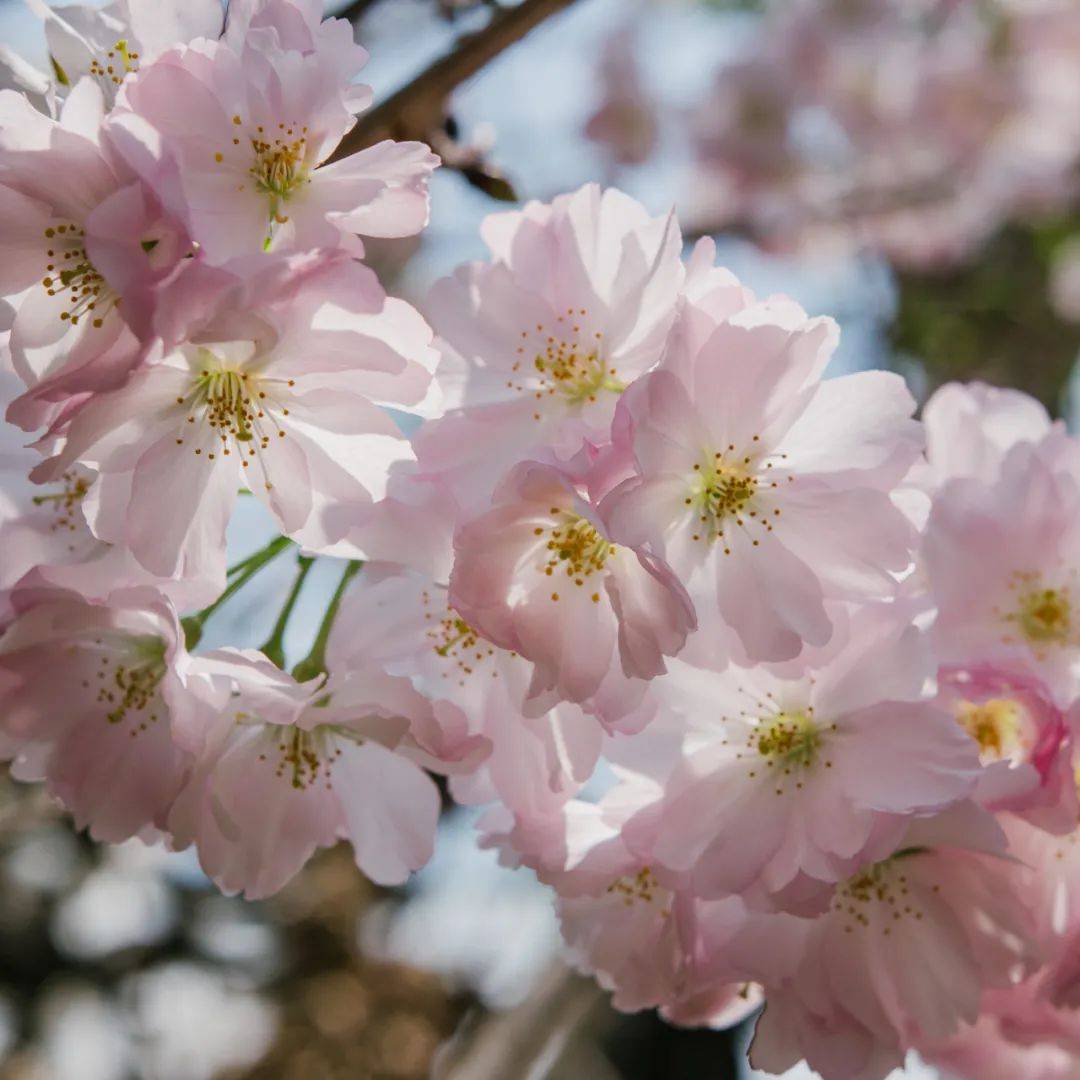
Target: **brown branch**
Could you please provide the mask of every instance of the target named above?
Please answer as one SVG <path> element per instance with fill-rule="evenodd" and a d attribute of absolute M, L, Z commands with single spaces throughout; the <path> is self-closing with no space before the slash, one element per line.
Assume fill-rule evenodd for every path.
<path fill-rule="evenodd" d="M 386 138 L 428 140 L 431 132 L 443 124 L 445 100 L 455 89 L 546 19 L 571 5 L 575 0 L 523 0 L 518 5 L 498 11 L 483 29 L 460 39 L 453 51 L 441 58 L 395 94 L 363 116 L 341 142 L 331 160 L 337 160 Z"/>
<path fill-rule="evenodd" d="M 336 14 L 336 17 L 355 22 L 365 14 L 369 8 L 379 1 L 377 0 L 354 0 L 348 6 Z"/>
<path fill-rule="evenodd" d="M 594 981 L 575 974 L 559 963 L 550 969 L 526 1000 L 508 1012 L 489 1014 L 458 1034 L 443 1048 L 432 1067 L 432 1076 L 437 1080 L 507 1080 L 548 1074 L 546 1066 L 553 1065 L 588 1015 L 604 999 L 604 993 Z M 601 1076 L 597 1070 L 590 1075 Z"/>

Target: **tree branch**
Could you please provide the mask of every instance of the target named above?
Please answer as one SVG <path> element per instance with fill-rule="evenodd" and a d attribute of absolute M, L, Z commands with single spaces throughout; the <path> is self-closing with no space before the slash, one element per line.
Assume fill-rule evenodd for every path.
<path fill-rule="evenodd" d="M 336 14 L 336 17 L 354 22 L 361 18 L 378 0 L 353 0 L 353 2 Z"/>
<path fill-rule="evenodd" d="M 337 160 L 384 139 L 429 141 L 430 133 L 441 125 L 444 117 L 444 103 L 450 93 L 546 19 L 571 5 L 575 0 L 523 0 L 517 6 L 500 10 L 483 29 L 462 38 L 452 52 L 441 58 L 395 94 L 363 116 L 341 142 L 331 160 Z"/>
<path fill-rule="evenodd" d="M 442 1050 L 432 1066 L 432 1076 L 437 1080 L 502 1080 L 546 1075 L 578 1028 L 605 996 L 594 980 L 581 977 L 558 962 L 549 970 L 526 1000 L 509 1012 L 488 1014 L 470 1029 L 461 1031 Z"/>

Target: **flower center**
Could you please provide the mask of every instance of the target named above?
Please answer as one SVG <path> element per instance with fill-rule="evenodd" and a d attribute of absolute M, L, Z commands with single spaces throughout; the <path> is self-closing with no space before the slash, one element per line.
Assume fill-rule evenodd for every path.
<path fill-rule="evenodd" d="M 770 761 L 784 765 L 807 768 L 814 763 L 821 740 L 821 734 L 809 713 L 813 710 L 808 708 L 807 712 L 780 713 L 758 725 L 750 744 L 755 746 L 759 754 Z"/>
<path fill-rule="evenodd" d="M 904 861 L 913 856 L 925 853 L 926 849 L 913 848 L 900 851 L 886 859 L 869 866 L 836 887 L 830 909 L 843 920 L 845 933 L 874 926 L 887 936 L 891 933 L 893 926 L 905 919 L 923 920 L 923 915 L 918 900 L 913 896 L 908 876 L 904 871 Z M 941 890 L 937 884 L 928 887 L 935 894 Z"/>
<path fill-rule="evenodd" d="M 738 453 L 734 444 L 729 444 L 727 450 L 717 452 L 694 465 L 689 493 L 684 500 L 684 504 L 694 509 L 700 526 L 691 539 L 711 544 L 720 540 L 725 554 L 730 554 L 730 528 L 748 530 L 756 526 L 766 532 L 773 531 L 773 521 L 780 516 L 780 508 L 764 506 L 762 496 L 779 487 L 778 474 L 771 473 L 778 461 L 783 461 L 787 455 L 782 453 L 755 460 L 755 453 Z M 751 538 L 752 546 L 759 546 L 759 538 Z M 755 434 L 751 441 L 756 444 L 761 438 Z"/>
<path fill-rule="evenodd" d="M 46 273 L 41 283 L 49 297 L 61 296 L 66 306 L 59 316 L 60 320 L 76 327 L 84 317 L 90 316 L 92 325 L 96 328 L 102 327 L 105 316 L 121 302 L 90 261 L 85 250 L 85 231 L 73 223 L 65 222 L 45 229 L 46 249 Z"/>
<path fill-rule="evenodd" d="M 544 565 L 544 573 L 550 577 L 562 569 L 576 587 L 584 587 L 588 578 L 603 570 L 609 558 L 618 548 L 602 536 L 591 522 L 581 516 L 553 507 L 550 512 L 558 519 L 548 530 L 538 526 L 534 531 L 537 537 L 549 532 L 549 538 L 545 545 L 548 554 Z M 593 602 L 599 603 L 600 594 L 596 591 L 592 595 Z M 557 601 L 560 595 L 554 591 L 551 598 Z"/>
<path fill-rule="evenodd" d="M 165 645 L 159 638 L 147 637 L 126 640 L 119 653 L 114 649 L 100 659 L 100 667 L 96 674 L 98 686 L 96 702 L 103 707 L 105 718 L 109 724 L 117 725 L 127 720 L 132 720 L 131 736 L 135 737 L 159 719 L 156 707 L 158 687 L 165 673 Z M 88 678 L 82 684 L 88 690 L 94 685 Z"/>
<path fill-rule="evenodd" d="M 425 636 L 436 656 L 446 662 L 441 673 L 441 679 L 457 678 L 459 686 L 464 687 L 466 678 L 485 668 L 490 668 L 490 678 L 499 678 L 498 666 L 493 660 L 497 650 L 484 639 L 463 619 L 453 610 L 445 606 L 445 596 L 440 597 L 433 610 L 431 593 L 425 589 L 421 594 L 425 624 Z"/>
<path fill-rule="evenodd" d="M 1071 632 L 1071 604 L 1067 591 L 1050 588 L 1031 590 L 1020 596 L 1019 609 L 1006 618 L 1016 623 L 1029 641 L 1039 643 L 1060 643 L 1068 640 Z"/>
<path fill-rule="evenodd" d="M 79 525 L 79 519 L 75 511 L 89 489 L 89 481 L 83 476 L 73 471 L 68 471 L 61 476 L 62 490 L 51 494 L 33 496 L 32 501 L 35 506 L 51 506 L 56 514 L 49 528 L 52 533 L 59 530 L 76 531 Z"/>
<path fill-rule="evenodd" d="M 979 703 L 964 701 L 957 706 L 958 720 L 979 746 L 983 762 L 1017 758 L 1024 750 L 1022 735 L 1023 730 L 1021 710 L 1016 702 L 1004 699 L 994 699 Z"/>
<path fill-rule="evenodd" d="M 538 401 L 558 395 L 572 406 L 595 401 L 602 392 L 621 393 L 626 385 L 617 378 L 617 368 L 606 366 L 602 348 L 603 334 L 599 331 L 590 333 L 582 326 L 588 310 L 567 308 L 565 314 L 557 316 L 557 327 L 551 332 L 542 324 L 537 324 L 534 331 L 521 331 L 522 344 L 517 348 L 517 357 L 511 369 L 516 377 L 507 381 L 508 388 L 532 393 Z M 533 418 L 540 420 L 540 413 L 535 413 Z"/>
<path fill-rule="evenodd" d="M 617 879 L 607 887 L 606 892 L 621 899 L 624 905 L 629 907 L 639 902 L 647 904 L 658 904 L 663 907 L 667 907 L 671 894 L 659 884 L 650 867 L 646 866 L 633 875 L 625 875 Z"/>
<path fill-rule="evenodd" d="M 803 790 L 807 772 L 820 766 L 827 770 L 834 766 L 828 754 L 827 736 L 839 730 L 836 723 L 822 724 L 815 718 L 813 706 L 807 705 L 804 709 L 778 710 L 770 694 L 764 699 L 756 698 L 753 710 L 741 715 L 752 724 L 745 738 L 745 749 L 740 749 L 735 756 L 746 763 L 748 779 L 766 781 L 772 785 L 776 796 L 785 795 L 790 778 L 796 791 Z"/>
<path fill-rule="evenodd" d="M 310 182 L 308 127 L 280 122 L 276 132 L 268 130 L 264 125 L 256 125 L 253 134 L 248 135 L 253 155 L 248 171 L 258 192 L 268 197 L 270 219 L 282 225 L 288 221 L 288 216 L 284 214 L 282 205 L 295 195 L 302 186 Z M 238 114 L 231 119 L 234 126 L 245 127 L 244 119 Z M 232 140 L 235 147 L 242 145 L 239 132 Z M 226 156 L 220 152 L 215 154 L 215 159 L 220 165 Z"/>
<path fill-rule="evenodd" d="M 89 74 L 106 85 L 108 91 L 120 85 L 128 73 L 138 70 L 140 54 L 129 50 L 129 42 L 120 38 L 101 60 L 95 57 L 90 61 Z"/>
<path fill-rule="evenodd" d="M 306 142 L 303 137 L 286 143 L 279 138 L 270 143 L 256 139 L 252 141 L 256 156 L 251 171 L 258 190 L 271 196 L 273 200 L 287 200 L 304 183 L 308 182 L 307 171 L 305 167 Z"/>
<path fill-rule="evenodd" d="M 221 456 L 228 457 L 236 449 L 244 469 L 250 467 L 250 460 L 267 451 L 273 440 L 285 438 L 286 432 L 277 419 L 289 416 L 290 411 L 279 396 L 295 385 L 294 379 L 276 379 L 227 366 L 209 349 L 199 349 L 199 358 L 204 365 L 197 373 L 187 397 L 179 396 L 176 401 L 188 410 L 187 422 L 193 425 L 201 422 L 211 428 L 221 442 Z M 195 446 L 194 455 L 201 456 L 204 448 Z M 207 458 L 215 460 L 216 452 L 208 451 Z M 184 439 L 178 436 L 176 445 L 184 445 Z"/>
<path fill-rule="evenodd" d="M 276 778 L 283 779 L 294 789 L 305 792 L 322 779 L 327 789 L 331 789 L 331 766 L 344 753 L 331 739 L 332 728 L 306 730 L 295 726 L 290 728 L 267 724 L 267 734 L 274 744 L 273 750 L 259 754 L 259 762 L 272 761 Z M 256 718 L 244 713 L 237 713 L 236 720 L 241 723 L 258 722 Z"/>

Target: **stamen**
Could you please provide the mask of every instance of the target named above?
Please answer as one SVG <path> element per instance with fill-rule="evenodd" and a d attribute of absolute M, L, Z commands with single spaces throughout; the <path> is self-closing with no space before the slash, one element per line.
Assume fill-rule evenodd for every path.
<path fill-rule="evenodd" d="M 607 559 L 617 550 L 616 546 L 605 539 L 587 518 L 553 507 L 551 511 L 558 521 L 547 530 L 539 528 L 539 536 L 546 531 L 551 535 L 545 545 L 548 555 L 543 564 L 543 572 L 551 578 L 561 571 L 578 587 L 584 587 L 588 578 L 604 569 Z M 592 592 L 593 602 L 599 603 L 599 593 Z M 559 598 L 559 593 L 553 592 L 551 596 L 556 602 Z"/>
<path fill-rule="evenodd" d="M 602 393 L 620 394 L 626 386 L 617 376 L 616 368 L 607 366 L 603 353 L 603 333 L 598 331 L 588 335 L 581 325 L 587 316 L 587 309 L 568 309 L 556 319 L 560 325 L 552 333 L 542 324 L 535 325 L 535 332 L 523 331 L 521 336 L 523 340 L 517 351 L 518 356 L 512 367 L 513 377 L 506 382 L 509 389 L 530 393 L 538 400 L 559 396 L 572 406 L 595 402 Z M 541 413 L 535 413 L 533 417 L 539 421 Z"/>

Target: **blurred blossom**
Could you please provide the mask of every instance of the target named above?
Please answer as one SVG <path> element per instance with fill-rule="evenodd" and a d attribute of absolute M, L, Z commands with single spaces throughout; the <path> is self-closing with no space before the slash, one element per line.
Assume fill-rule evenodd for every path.
<path fill-rule="evenodd" d="M 627 24 L 614 34 L 604 47 L 599 73 L 602 90 L 602 103 L 588 121 L 584 131 L 588 138 L 607 147 L 615 161 L 623 166 L 643 163 L 655 149 L 657 138 L 657 119 L 654 106 L 643 83 L 636 51 L 636 34 L 633 24 Z"/>
<path fill-rule="evenodd" d="M 50 893 L 59 891 L 70 885 L 79 871 L 82 860 L 76 838 L 68 832 L 52 829 L 41 829 L 28 834 L 13 849 L 4 861 L 4 876 L 23 888 Z"/>
<path fill-rule="evenodd" d="M 71 983 L 54 988 L 43 1001 L 38 1020 L 42 1029 L 40 1052 L 32 1056 L 27 1075 L 47 1077 L 51 1080 L 120 1080 L 130 1074 L 131 1063 L 130 1050 L 120 1012 L 96 990 L 86 985 Z"/>
<path fill-rule="evenodd" d="M 197 905 L 190 932 L 194 942 L 201 952 L 213 960 L 242 968 L 259 981 L 263 981 L 280 972 L 283 965 L 280 946 L 273 928 L 258 918 L 248 905 L 215 893 L 202 898 Z"/>
<path fill-rule="evenodd" d="M 176 923 L 178 911 L 175 897 L 158 875 L 148 871 L 113 869 L 107 866 L 90 874 L 76 891 L 62 901 L 53 915 L 52 935 L 58 947 L 68 955 L 84 960 L 100 959 L 123 949 L 153 944 L 167 936 Z"/>
<path fill-rule="evenodd" d="M 1004 220 L 1061 206 L 1076 196 L 1075 170 L 1080 143 L 1080 8 L 1067 0 L 928 1 L 916 4 L 887 0 L 855 5 L 834 0 L 802 0 L 770 9 L 751 57 L 720 69 L 712 98 L 696 112 L 695 129 L 701 170 L 695 180 L 694 217 L 706 227 L 745 223 L 769 246 L 844 245 L 882 249 L 897 263 L 916 267 L 961 261 Z M 826 138 L 799 139 L 808 115 L 813 116 Z"/>
<path fill-rule="evenodd" d="M 275 1009 L 252 992 L 247 982 L 191 963 L 177 962 L 132 977 L 124 988 L 136 1028 L 135 1051 L 141 1074 L 163 1080 L 208 1080 L 226 1070 L 254 1065 L 268 1049 L 276 1029 Z"/>

